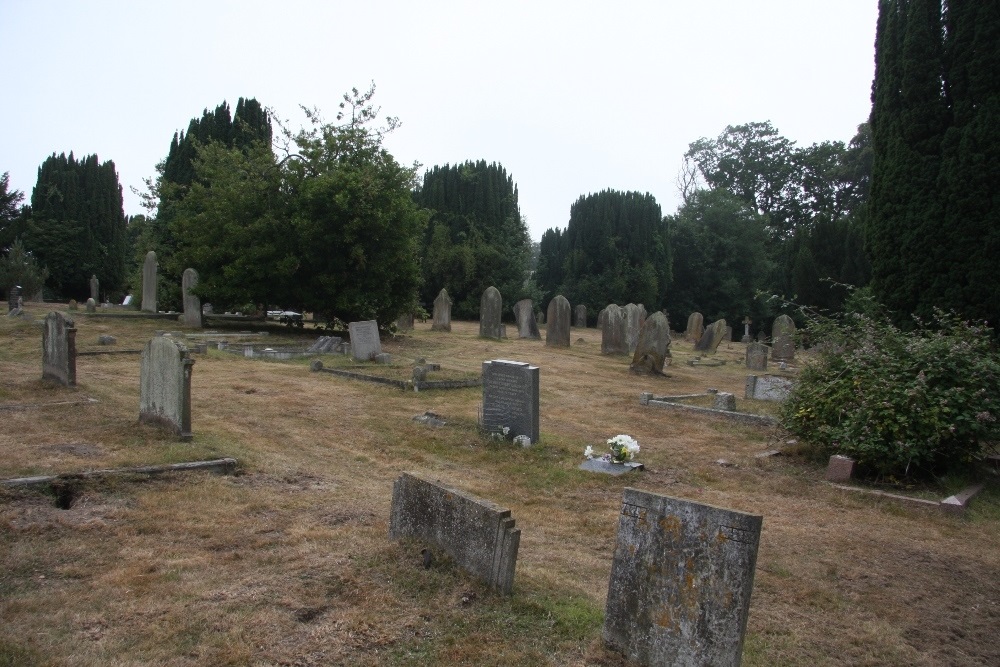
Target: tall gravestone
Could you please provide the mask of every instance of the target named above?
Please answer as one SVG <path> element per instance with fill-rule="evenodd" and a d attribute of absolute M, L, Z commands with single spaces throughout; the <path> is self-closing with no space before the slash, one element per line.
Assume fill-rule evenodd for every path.
<path fill-rule="evenodd" d="M 150 251 L 146 254 L 143 266 L 142 287 L 142 297 L 141 310 L 154 313 L 157 312 L 157 260 L 155 251 Z"/>
<path fill-rule="evenodd" d="M 647 314 L 643 304 L 637 304 L 629 303 L 624 307 L 626 318 L 626 336 L 628 344 L 628 354 L 634 354 L 642 326 L 646 320 Z"/>
<path fill-rule="evenodd" d="M 603 331 L 604 325 L 605 320 L 606 322 L 607 310 L 607 306 L 599 311 L 597 318 L 597 328 Z"/>
<path fill-rule="evenodd" d="M 747 345 L 746 354 L 746 367 L 751 370 L 762 371 L 767 370 L 769 348 L 762 343 L 757 342 L 753 342 Z"/>
<path fill-rule="evenodd" d="M 480 337 L 494 339 L 501 339 L 501 324 L 502 298 L 498 289 L 494 286 L 490 286 L 483 293 L 481 297 L 480 312 Z"/>
<path fill-rule="evenodd" d="M 694 312 L 689 317 L 687 327 L 685 333 L 685 338 L 690 341 L 696 343 L 700 340 L 704 333 L 704 322 L 703 315 L 698 312 Z"/>
<path fill-rule="evenodd" d="M 515 304 L 513 310 L 518 329 L 518 334 L 520 338 L 533 339 L 540 339 L 540 332 L 536 321 L 533 307 L 533 303 L 531 299 L 523 299 Z"/>
<path fill-rule="evenodd" d="M 353 358 L 360 361 L 373 361 L 377 355 L 382 353 L 377 323 L 375 320 L 369 320 L 349 323 L 350 345 Z"/>
<path fill-rule="evenodd" d="M 521 435 L 528 436 L 532 443 L 537 442 L 539 437 L 539 368 L 526 363 L 506 360 L 492 360 L 483 362 L 482 370 L 483 390 L 482 425 L 484 429 L 494 432 L 500 432 L 505 427 L 510 429 L 506 436 L 512 438 Z"/>
<path fill-rule="evenodd" d="M 437 331 L 451 331 L 451 307 L 452 303 L 446 289 L 442 289 L 433 302 L 433 315 L 432 330 Z"/>
<path fill-rule="evenodd" d="M 191 292 L 198 284 L 199 280 L 199 276 L 196 270 L 192 268 L 188 268 L 183 271 L 182 279 L 183 321 L 188 326 L 201 328 L 203 323 L 203 315 L 200 298 L 196 295 Z"/>
<path fill-rule="evenodd" d="M 726 667 L 740 665 L 763 517 L 628 488 L 624 489 L 606 605 L 603 639 L 610 647 L 642 665 L 700 666 Z"/>
<path fill-rule="evenodd" d="M 160 426 L 177 435 L 183 440 L 191 440 L 191 375 L 194 362 L 185 348 L 168 338 L 158 336 L 151 339 L 143 349 L 141 363 L 139 421 Z"/>
<path fill-rule="evenodd" d="M 714 354 L 725 337 L 727 329 L 726 321 L 723 318 L 715 322 L 707 328 L 701 338 L 695 346 L 695 351 L 703 352 L 709 354 Z"/>
<path fill-rule="evenodd" d="M 633 372 L 651 374 L 662 374 L 666 360 L 671 357 L 670 348 L 671 341 L 669 329 L 669 323 L 665 314 L 661 312 L 657 312 L 646 320 L 640 333 L 639 340 L 630 367 Z"/>
<path fill-rule="evenodd" d="M 604 310 L 602 329 L 602 354 L 611 355 L 621 355 L 628 354 L 627 327 L 625 310 L 616 304 L 610 304 Z"/>
<path fill-rule="evenodd" d="M 59 312 L 50 312 L 45 318 L 44 322 L 42 346 L 43 350 L 42 363 L 42 375 L 43 379 L 54 381 L 66 386 L 76 386 L 76 349 L 75 340 L 77 331 L 74 326 L 74 322 Z"/>
<path fill-rule="evenodd" d="M 574 326 L 577 328 L 587 328 L 587 310 L 586 305 L 580 304 L 574 308 Z"/>
<path fill-rule="evenodd" d="M 94 299 L 95 303 L 100 303 L 99 290 L 99 281 L 95 275 L 92 276 L 89 282 L 90 294 L 90 298 Z"/>
<path fill-rule="evenodd" d="M 777 317 L 774 321 L 771 334 L 772 340 L 772 350 L 771 357 L 773 361 L 777 362 L 794 360 L 795 350 L 795 340 L 794 340 L 796 329 L 794 322 L 790 316 L 783 314 Z"/>
<path fill-rule="evenodd" d="M 570 327 L 571 309 L 568 301 L 563 295 L 557 295 L 550 302 L 547 309 L 546 326 L 546 346 L 565 347 L 570 347 Z"/>

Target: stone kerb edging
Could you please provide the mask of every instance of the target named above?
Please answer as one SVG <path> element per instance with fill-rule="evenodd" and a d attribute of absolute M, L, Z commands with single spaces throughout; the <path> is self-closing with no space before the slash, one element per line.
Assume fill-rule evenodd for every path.
<path fill-rule="evenodd" d="M 405 472 L 394 482 L 389 534 L 391 540 L 415 538 L 445 552 L 460 566 L 495 589 L 507 594 L 511 593 L 521 530 L 516 528 L 510 510 L 413 472 Z"/>
<path fill-rule="evenodd" d="M 159 465 L 96 470 L 77 473 L 28 477 L 0 480 L 0 486 L 9 487 L 25 487 L 49 484 L 58 480 L 84 479 L 117 475 L 139 474 L 144 475 L 153 475 L 174 472 L 206 471 L 221 474 L 230 474 L 235 471 L 238 461 L 234 458 L 223 458 L 212 460 Z"/>
<path fill-rule="evenodd" d="M 770 416 L 760 415 L 686 405 L 675 401 L 677 399 L 699 397 L 704 395 L 690 395 L 674 397 L 666 397 L 652 398 L 645 394 L 640 396 L 640 404 L 654 407 L 672 409 L 710 416 L 722 417 L 734 421 L 753 425 L 770 426 L 777 425 L 777 420 Z"/>
<path fill-rule="evenodd" d="M 431 389 L 452 389 L 477 387 L 482 385 L 482 377 L 466 380 L 429 380 L 417 382 L 410 380 L 402 380 L 365 374 L 347 370 L 320 367 L 312 370 L 316 372 L 322 372 L 348 378 L 393 386 L 403 390 L 413 389 L 415 391 Z"/>

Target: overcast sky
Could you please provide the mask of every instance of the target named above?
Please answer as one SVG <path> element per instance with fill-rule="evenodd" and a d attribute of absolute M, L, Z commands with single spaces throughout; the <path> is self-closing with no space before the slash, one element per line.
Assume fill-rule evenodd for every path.
<path fill-rule="evenodd" d="M 377 83 L 376 103 L 403 123 L 386 145 L 400 162 L 430 166 L 481 159 L 502 163 L 519 187 L 520 207 L 535 241 L 549 227 L 566 227 L 570 205 L 582 195 L 609 188 L 653 193 L 665 214 L 675 212 L 679 202 L 674 180 L 688 144 L 702 136 L 715 137 L 728 125 L 770 120 L 783 135 L 803 146 L 826 140 L 849 141 L 870 110 L 877 0 L 709 0 L 506 2 L 284 0 L 280 3 L 245 0 L 91 1 L 0 0 L 0 61 L 3 65 L 0 129 L 0 172 L 9 171 L 12 186 L 30 196 L 40 163 L 51 153 L 97 154 L 116 163 L 128 215 L 143 212 L 129 187 L 139 187 L 166 155 L 172 135 L 208 107 L 250 96 L 299 127 L 299 105 L 318 108 L 332 121 L 343 92 Z"/>

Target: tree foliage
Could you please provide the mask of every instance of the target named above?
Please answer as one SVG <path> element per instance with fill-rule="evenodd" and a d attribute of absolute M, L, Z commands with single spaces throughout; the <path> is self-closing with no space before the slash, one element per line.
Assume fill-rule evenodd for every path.
<path fill-rule="evenodd" d="M 24 247 L 21 241 L 16 239 L 5 256 L 0 257 L 0 286 L 5 291 L 9 291 L 12 287 L 21 286 L 22 295 L 29 298 L 37 294 L 42 288 L 48 276 L 48 270 L 40 266 L 35 258 Z"/>

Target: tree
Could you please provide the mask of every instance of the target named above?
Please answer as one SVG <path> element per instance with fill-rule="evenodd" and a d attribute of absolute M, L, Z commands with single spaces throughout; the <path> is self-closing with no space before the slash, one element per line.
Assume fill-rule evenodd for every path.
<path fill-rule="evenodd" d="M 29 298 L 37 294 L 42 288 L 48 276 L 48 270 L 39 266 L 36 260 L 24 247 L 20 240 L 15 240 L 5 257 L 0 257 L 0 285 L 6 292 L 15 286 L 21 286 L 22 295 Z"/>
<path fill-rule="evenodd" d="M 4 172 L 0 177 L 0 248 L 7 249 L 19 237 L 23 234 L 25 213 L 22 203 L 24 199 L 23 191 L 9 189 L 9 172 Z"/>

